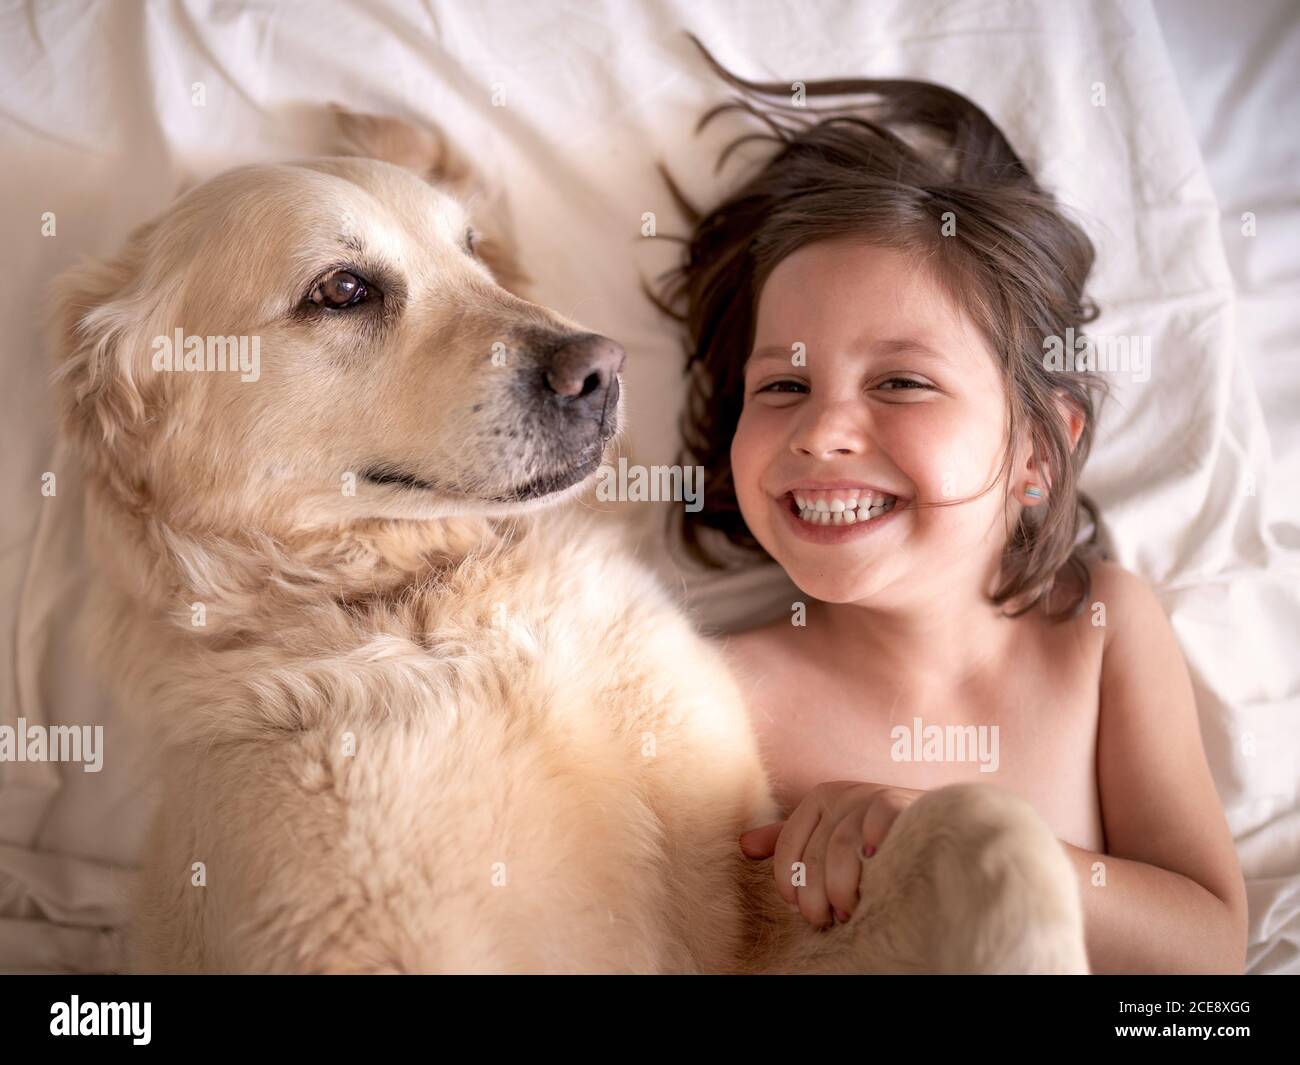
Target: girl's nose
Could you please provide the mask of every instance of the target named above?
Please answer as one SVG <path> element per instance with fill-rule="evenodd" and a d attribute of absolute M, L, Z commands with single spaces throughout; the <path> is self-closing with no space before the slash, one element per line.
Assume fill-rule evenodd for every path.
<path fill-rule="evenodd" d="M 815 410 L 809 409 L 798 425 L 790 441 L 791 450 L 798 455 L 821 459 L 834 455 L 858 454 L 864 445 L 862 429 L 844 406 L 834 405 Z"/>

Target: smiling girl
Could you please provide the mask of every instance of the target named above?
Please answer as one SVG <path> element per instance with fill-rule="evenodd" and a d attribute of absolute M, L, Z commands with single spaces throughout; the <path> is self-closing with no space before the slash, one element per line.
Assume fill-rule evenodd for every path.
<path fill-rule="evenodd" d="M 764 120 L 778 151 L 729 199 L 701 217 L 677 196 L 695 224 L 683 265 L 671 274 L 659 305 L 685 322 L 690 337 L 685 447 L 711 486 L 700 512 L 685 514 L 682 536 L 696 557 L 718 566 L 727 547 L 779 564 L 805 596 L 787 619 L 728 638 L 724 646 L 743 687 L 784 820 L 749 831 L 740 842 L 753 860 L 771 859 L 777 887 L 789 905 L 820 928 L 848 919 L 857 905 L 861 866 L 884 844 L 896 815 L 924 791 L 967 780 L 1006 789 L 1029 801 L 1054 831 L 1077 872 L 1093 972 L 1242 972 L 1246 937 L 1245 885 L 1204 753 L 1188 672 L 1160 603 L 1142 580 L 1100 558 L 1086 527 L 1097 516 L 1077 485 L 1095 428 L 1094 375 L 1048 369 L 1043 344 L 1096 317 L 1082 291 L 1094 259 L 1090 241 L 1036 182 L 992 121 L 964 96 L 918 81 L 808 82 L 806 95 L 871 96 L 829 111 L 777 103 L 789 86 L 741 80 L 713 65 L 750 98 L 709 113 L 742 107 Z M 994 738 L 995 763 L 938 741 L 916 751 L 912 736 Z M 802 861 L 808 882 L 796 887 L 789 870 Z"/>

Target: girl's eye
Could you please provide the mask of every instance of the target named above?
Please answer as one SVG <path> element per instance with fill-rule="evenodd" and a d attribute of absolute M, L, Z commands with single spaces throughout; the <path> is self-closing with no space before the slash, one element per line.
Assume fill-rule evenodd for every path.
<path fill-rule="evenodd" d="M 788 379 L 781 379 L 756 389 L 756 393 L 773 393 L 800 394 L 807 391 L 808 387 L 804 382 Z M 917 390 L 933 390 L 933 386 L 925 382 L 909 378 L 896 377 L 885 380 L 878 387 L 885 390 L 894 391 Z"/>

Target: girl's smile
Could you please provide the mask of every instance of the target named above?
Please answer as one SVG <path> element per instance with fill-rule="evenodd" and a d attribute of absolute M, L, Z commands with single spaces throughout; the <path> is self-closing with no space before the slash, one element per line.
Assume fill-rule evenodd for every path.
<path fill-rule="evenodd" d="M 905 509 L 906 501 L 890 494 L 852 488 L 815 490 L 794 489 L 773 501 L 787 516 L 789 526 L 794 534 L 808 543 L 831 545 L 859 539 L 878 532 Z"/>

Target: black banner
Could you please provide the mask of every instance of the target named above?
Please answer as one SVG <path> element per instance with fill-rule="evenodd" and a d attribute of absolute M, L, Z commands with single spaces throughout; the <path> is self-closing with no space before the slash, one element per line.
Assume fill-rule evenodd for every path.
<path fill-rule="evenodd" d="M 1277 1048 L 1293 1042 L 1296 986 L 1285 977 L 831 978 L 440 977 L 389 979 L 352 977 L 88 977 L 30 976 L 4 978 L 0 992 L 7 1059 L 14 1050 L 48 1051 L 67 1043 L 93 1055 L 111 1043 L 132 1052 L 267 1049 L 343 1051 L 421 1042 L 431 1050 L 485 1038 L 485 1054 L 517 1040 L 533 1050 L 569 1042 L 608 1053 L 662 1043 L 665 1050 L 699 1050 L 702 1042 L 731 1049 L 756 1040 L 766 1052 L 788 1042 L 794 1048 L 845 1038 L 882 1051 L 1042 1048 L 1045 1036 L 1072 1050 L 1173 1041 L 1179 1054 L 1198 1043 L 1220 1053 Z"/>

